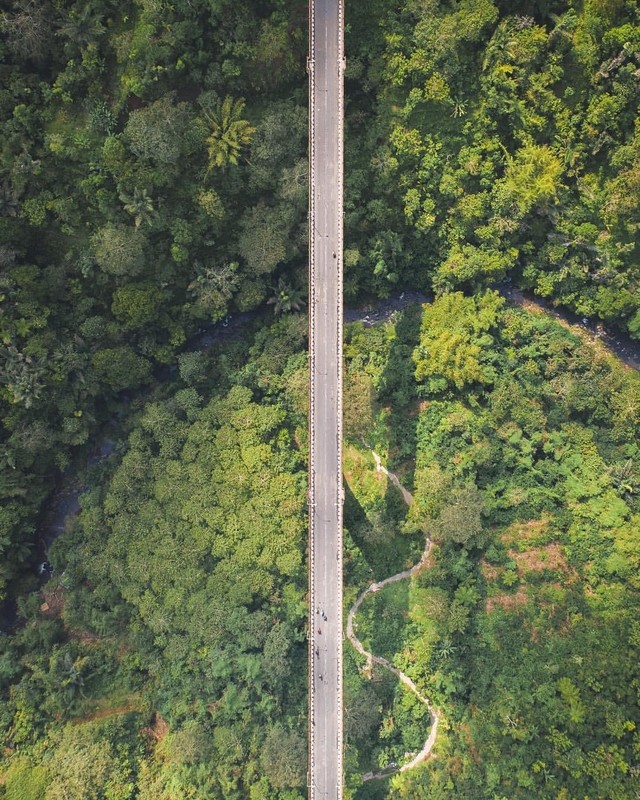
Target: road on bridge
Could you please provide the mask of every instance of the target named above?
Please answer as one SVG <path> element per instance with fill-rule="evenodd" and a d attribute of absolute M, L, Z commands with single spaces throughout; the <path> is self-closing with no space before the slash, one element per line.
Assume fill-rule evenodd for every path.
<path fill-rule="evenodd" d="M 309 159 L 310 163 L 309 220 L 310 427 L 309 534 L 310 591 L 309 748 L 309 800 L 340 800 L 342 796 L 342 500 L 342 209 L 343 77 L 344 69 L 343 30 L 344 12 L 342 0 L 310 0 L 309 92 Z"/>

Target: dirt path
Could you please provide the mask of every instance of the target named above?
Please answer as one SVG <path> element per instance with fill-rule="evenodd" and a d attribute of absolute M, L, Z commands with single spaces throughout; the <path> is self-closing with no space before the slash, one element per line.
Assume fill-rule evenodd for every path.
<path fill-rule="evenodd" d="M 370 671 L 375 663 L 391 671 L 428 709 L 431 716 L 431 727 L 429 735 L 420 752 L 408 763 L 399 768 L 388 768 L 375 772 L 369 772 L 362 777 L 364 781 L 383 778 L 397 772 L 403 772 L 412 768 L 429 757 L 435 742 L 439 720 L 439 716 L 427 698 L 422 695 L 409 677 L 387 660 L 366 651 L 356 634 L 355 616 L 360 606 L 367 595 L 378 591 L 389 584 L 412 577 L 425 567 L 432 545 L 431 540 L 427 537 L 424 552 L 419 562 L 411 568 L 378 582 L 372 584 L 359 595 L 349 612 L 347 622 L 347 637 L 355 649 L 367 659 L 367 666 Z M 402 485 L 396 475 L 388 471 L 382 464 L 378 454 L 371 450 L 375 461 L 377 470 L 387 475 L 393 484 L 401 491 L 407 505 L 412 505 L 413 497 Z"/>
<path fill-rule="evenodd" d="M 379 455 L 372 450 L 372 452 L 376 465 L 376 470 L 383 473 L 390 479 L 391 483 L 399 489 L 407 505 L 409 506 L 413 504 L 413 497 L 400 482 L 398 478 L 395 474 L 388 471 L 382 464 Z"/>

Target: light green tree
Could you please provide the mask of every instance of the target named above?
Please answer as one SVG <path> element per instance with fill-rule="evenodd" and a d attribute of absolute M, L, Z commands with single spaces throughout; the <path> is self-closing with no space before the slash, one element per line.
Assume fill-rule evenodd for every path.
<path fill-rule="evenodd" d="M 195 277 L 188 286 L 188 291 L 194 300 L 192 313 L 197 316 L 209 316 L 213 319 L 221 319 L 226 313 L 229 301 L 238 288 L 239 278 L 237 273 L 239 264 L 235 262 L 213 266 L 204 266 L 196 261 L 196 268 L 197 272 Z"/>
<path fill-rule="evenodd" d="M 209 171 L 215 167 L 224 168 L 228 164 L 237 164 L 243 148 L 249 145 L 256 129 L 247 121 L 241 117 L 245 106 L 245 100 L 241 98 L 235 100 L 227 95 L 224 100 L 214 109 L 210 111 L 204 110 L 204 116 L 210 128 L 210 132 L 207 138 L 207 143 L 209 163 L 207 167 Z"/>
<path fill-rule="evenodd" d="M 493 371 L 489 362 L 493 337 L 488 333 L 497 323 L 499 311 L 504 302 L 496 292 L 490 291 L 481 296 L 466 297 L 460 292 L 443 295 L 425 309 L 419 346 L 414 353 L 417 381 L 426 383 L 430 391 L 439 391 L 452 387 L 462 389 L 465 385 L 476 382 L 483 384 L 493 381 Z"/>
<path fill-rule="evenodd" d="M 279 789 L 302 786 L 304 781 L 306 769 L 306 744 L 303 738 L 295 732 L 288 732 L 278 725 L 270 729 L 263 744 L 262 759 L 262 764 L 264 771 L 274 788 Z"/>
<path fill-rule="evenodd" d="M 99 229 L 92 238 L 95 259 L 99 267 L 108 274 L 120 276 L 132 276 L 138 274 L 144 267 L 144 249 L 145 239 L 144 235 L 133 227 L 110 223 Z"/>
<path fill-rule="evenodd" d="M 518 150 L 514 157 L 508 156 L 504 183 L 497 187 L 498 192 L 504 191 L 508 199 L 517 209 L 522 216 L 535 208 L 546 208 L 555 203 L 561 186 L 560 182 L 563 170 L 562 164 L 559 158 L 549 146 L 530 143 Z"/>
<path fill-rule="evenodd" d="M 245 212 L 240 223 L 241 231 L 238 241 L 238 250 L 253 274 L 258 275 L 273 272 L 279 264 L 286 260 L 291 247 L 291 217 L 290 208 L 282 204 L 271 206 L 261 200 L 257 205 Z"/>
<path fill-rule="evenodd" d="M 134 154 L 144 162 L 161 165 L 173 165 L 177 163 L 188 145 L 187 140 L 191 125 L 191 115 L 186 103 L 174 104 L 174 93 L 170 93 L 141 109 L 132 112 L 125 127 L 124 136 Z"/>

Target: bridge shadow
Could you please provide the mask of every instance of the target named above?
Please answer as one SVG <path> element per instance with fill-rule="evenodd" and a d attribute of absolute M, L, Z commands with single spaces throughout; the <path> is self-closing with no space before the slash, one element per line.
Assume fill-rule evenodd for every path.
<path fill-rule="evenodd" d="M 380 656 L 393 663 L 395 656 L 404 649 L 408 632 L 410 601 L 410 579 L 406 578 L 384 587 L 378 592 L 369 594 L 364 600 L 358 612 L 358 636 L 368 650 L 376 656 Z"/>
<path fill-rule="evenodd" d="M 353 420 L 352 442 L 345 441 L 344 449 L 345 459 L 350 453 L 354 475 L 350 475 L 349 464 L 345 465 L 344 485 L 345 489 L 344 521 L 347 532 L 345 554 L 345 580 L 352 585 L 363 586 L 372 580 L 381 580 L 404 569 L 418 560 L 424 546 L 424 537 L 420 532 L 410 536 L 406 531 L 407 506 L 400 492 L 387 477 L 384 489 L 373 490 L 366 474 L 375 467 L 369 447 L 381 447 L 389 453 L 389 467 L 398 473 L 402 483 L 411 491 L 417 443 L 416 432 L 420 408 L 416 388 L 412 355 L 419 340 L 422 306 L 415 304 L 394 312 L 395 332 L 381 377 L 379 395 L 363 396 L 362 392 L 353 399 L 357 409 L 350 416 L 370 420 L 373 427 L 364 432 Z M 383 480 L 381 473 L 375 473 L 377 482 Z M 361 350 L 365 344 L 360 343 L 356 346 Z M 353 487 L 348 483 L 353 476 Z"/>

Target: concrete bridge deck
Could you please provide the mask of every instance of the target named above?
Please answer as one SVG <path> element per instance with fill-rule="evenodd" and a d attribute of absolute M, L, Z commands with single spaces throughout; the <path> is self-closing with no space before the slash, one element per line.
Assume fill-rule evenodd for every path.
<path fill-rule="evenodd" d="M 309 157 L 310 165 L 309 228 L 310 421 L 309 542 L 310 583 L 309 800 L 338 800 L 342 798 L 343 747 L 342 724 L 342 655 L 343 635 L 342 612 L 342 304 L 342 228 L 344 13 L 342 0 L 310 0 L 309 91 Z"/>

